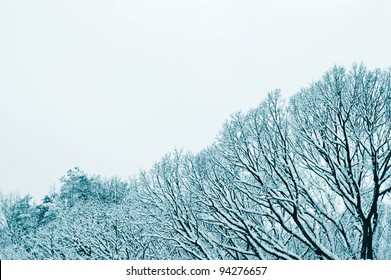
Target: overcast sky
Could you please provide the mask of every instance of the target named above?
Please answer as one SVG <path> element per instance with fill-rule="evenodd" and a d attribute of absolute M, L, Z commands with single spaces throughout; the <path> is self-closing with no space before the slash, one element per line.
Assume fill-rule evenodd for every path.
<path fill-rule="evenodd" d="M 105 176 L 118 175 L 125 178 L 139 172 L 140 168 L 148 169 L 165 154 L 176 148 L 196 152 L 212 143 L 223 123 L 231 113 L 255 107 L 269 91 L 279 88 L 288 96 L 321 77 L 323 73 L 335 64 L 349 66 L 354 62 L 364 62 L 370 69 L 391 67 L 391 1 L 313 0 L 302 1 L 190 0 L 57 0 L 0 0 L 0 192 L 5 193 L 16 191 L 22 194 L 30 193 L 39 201 L 52 185 L 60 186 L 58 179 L 76 165 L 86 172 Z"/>

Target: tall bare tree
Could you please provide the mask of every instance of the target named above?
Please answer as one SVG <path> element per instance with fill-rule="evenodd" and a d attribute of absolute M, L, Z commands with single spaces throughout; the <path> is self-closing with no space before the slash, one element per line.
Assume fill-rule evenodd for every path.
<path fill-rule="evenodd" d="M 360 245 L 359 254 L 354 256 L 365 260 L 374 258 L 373 236 L 381 220 L 379 216 L 379 204 L 385 196 L 390 193 L 391 121 L 390 115 L 391 89 L 390 72 L 377 70 L 369 72 L 364 66 L 354 66 L 349 73 L 343 68 L 336 67 L 324 75 L 322 80 L 303 90 L 292 99 L 290 109 L 295 144 L 294 147 L 300 163 L 308 174 L 321 182 L 320 188 L 327 189 L 328 193 L 336 195 L 334 206 L 338 212 L 347 212 L 344 216 L 349 217 L 344 228 L 349 246 L 354 247 L 358 241 Z"/>

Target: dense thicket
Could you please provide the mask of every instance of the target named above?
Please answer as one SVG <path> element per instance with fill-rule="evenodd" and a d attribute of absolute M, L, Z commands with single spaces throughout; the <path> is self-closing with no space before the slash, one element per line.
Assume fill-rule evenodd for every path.
<path fill-rule="evenodd" d="M 294 95 L 286 102 L 277 91 L 270 93 L 260 105 L 246 113 L 235 113 L 225 124 L 213 145 L 196 155 L 176 151 L 165 156 L 148 171 L 129 181 L 88 175 L 77 168 L 70 170 L 62 179 L 61 192 L 48 194 L 40 204 L 32 204 L 30 195 L 23 197 L 7 195 L 0 196 L 3 213 L 0 217 L 0 258 L 5 259 L 374 259 L 391 259 L 391 162 L 391 72 L 380 70 L 369 71 L 363 66 L 354 66 L 348 71 L 341 67 L 334 67 L 318 81 Z"/>

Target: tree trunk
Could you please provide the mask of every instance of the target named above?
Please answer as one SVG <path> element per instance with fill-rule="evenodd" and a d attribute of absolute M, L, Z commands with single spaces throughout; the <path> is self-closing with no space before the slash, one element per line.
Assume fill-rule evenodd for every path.
<path fill-rule="evenodd" d="M 370 217 L 366 219 L 365 218 L 363 225 L 363 235 L 362 244 L 361 255 L 361 259 L 373 259 L 373 231 L 371 223 L 371 219 Z"/>

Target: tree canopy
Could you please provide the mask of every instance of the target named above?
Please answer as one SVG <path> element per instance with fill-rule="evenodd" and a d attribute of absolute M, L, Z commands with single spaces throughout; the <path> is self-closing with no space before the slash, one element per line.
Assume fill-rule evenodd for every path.
<path fill-rule="evenodd" d="M 270 92 L 262 102 L 250 111 L 233 114 L 226 122 L 212 145 L 197 154 L 175 151 L 166 155 L 149 170 L 141 172 L 137 177 L 127 181 L 117 177 L 107 178 L 87 174 L 78 168 L 70 169 L 61 180 L 61 191 L 49 193 L 38 205 L 31 202 L 31 196 L 0 195 L 0 259 L 291 259 L 391 259 L 391 70 L 368 70 L 364 65 L 355 65 L 350 69 L 335 67 L 325 73 L 323 77 L 287 99 L 283 98 L 279 91 Z"/>

